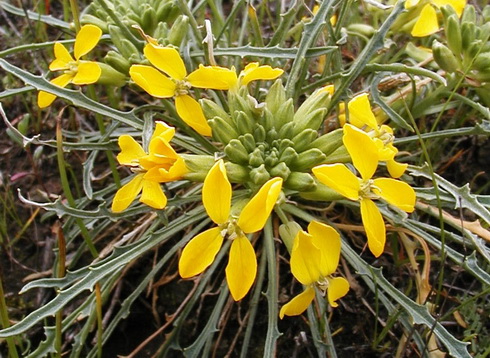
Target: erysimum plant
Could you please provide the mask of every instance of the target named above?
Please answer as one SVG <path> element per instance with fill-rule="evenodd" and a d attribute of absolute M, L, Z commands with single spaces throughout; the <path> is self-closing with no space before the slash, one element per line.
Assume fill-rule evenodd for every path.
<path fill-rule="evenodd" d="M 76 1 L 47 8 L 49 1 L 21 9 L 0 0 L 9 21 L 0 31 L 7 34 L 0 50 L 2 83 L 0 115 L 6 125 L 0 151 L 7 158 L 2 164 L 0 239 L 11 261 L 0 270 L 0 355 L 39 357 L 235 356 L 240 357 L 343 356 L 468 357 L 488 355 L 489 335 L 486 319 L 490 281 L 488 177 L 484 153 L 488 135 L 488 112 L 490 7 L 476 9 L 462 1 L 359 1 L 277 2 L 150 0 L 96 0 L 80 10 Z M 15 26 L 37 32 L 31 38 L 56 40 L 28 45 L 13 34 Z M 414 32 L 429 34 L 443 26 L 444 30 L 422 41 L 407 35 L 415 24 Z M 54 45 L 53 63 L 39 61 L 41 50 L 50 56 Z M 51 83 L 38 73 L 61 72 Z M 92 84 L 86 89 L 65 89 L 68 84 Z M 431 53 L 417 47 L 433 38 Z M 36 109 L 40 107 L 50 105 L 49 116 Z"/>

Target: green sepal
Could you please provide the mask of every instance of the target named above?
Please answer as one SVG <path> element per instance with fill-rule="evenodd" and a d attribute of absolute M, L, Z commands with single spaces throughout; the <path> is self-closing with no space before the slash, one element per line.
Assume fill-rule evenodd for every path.
<path fill-rule="evenodd" d="M 256 143 L 260 143 L 265 141 L 266 137 L 266 132 L 263 126 L 259 125 L 257 125 L 253 132 L 253 135 L 255 139 Z"/>
<path fill-rule="evenodd" d="M 330 102 L 330 93 L 320 88 L 307 98 L 303 104 L 299 107 L 294 116 L 294 122 L 301 122 L 305 118 L 311 113 L 319 109 L 326 109 Z"/>
<path fill-rule="evenodd" d="M 451 73 L 456 72 L 460 67 L 459 63 L 456 58 L 453 54 L 450 49 L 435 39 L 432 44 L 432 47 L 434 59 L 441 69 Z"/>
<path fill-rule="evenodd" d="M 279 138 L 292 138 L 293 136 L 294 122 L 291 121 L 282 126 L 278 133 Z"/>
<path fill-rule="evenodd" d="M 205 178 L 209 171 L 215 163 L 215 159 L 214 156 L 208 155 L 199 155 L 185 154 L 181 154 L 182 159 L 183 158 L 188 171 L 184 176 L 185 179 L 192 181 L 202 182 Z"/>
<path fill-rule="evenodd" d="M 91 24 L 96 26 L 100 28 L 103 32 L 103 33 L 107 33 L 108 31 L 108 22 L 104 21 L 97 17 L 90 14 L 84 14 L 81 19 L 81 23 L 84 24 Z"/>
<path fill-rule="evenodd" d="M 124 86 L 127 82 L 127 76 L 124 74 L 118 71 L 111 66 L 105 63 L 97 62 L 97 63 L 101 69 L 101 75 L 97 81 L 97 83 L 105 85 L 109 85 L 113 86 L 120 87 Z"/>
<path fill-rule="evenodd" d="M 336 149 L 326 157 L 326 159 L 321 163 L 324 164 L 347 163 L 348 163 L 352 161 L 350 156 L 345 146 L 340 146 L 340 147 Z"/>
<path fill-rule="evenodd" d="M 484 72 L 490 73 L 490 52 L 486 52 L 478 55 L 473 63 L 473 68 L 478 70 Z"/>
<path fill-rule="evenodd" d="M 155 29 L 154 30 L 152 36 L 153 37 L 158 40 L 159 44 L 163 45 L 165 46 L 169 44 L 168 39 L 168 34 L 169 30 L 168 25 L 166 22 L 159 22 Z"/>
<path fill-rule="evenodd" d="M 294 240 L 298 232 L 302 230 L 301 226 L 296 222 L 294 221 L 290 221 L 289 223 L 283 224 L 279 226 L 279 234 L 281 239 L 284 243 L 289 253 L 290 251 L 291 253 L 294 241 Z"/>
<path fill-rule="evenodd" d="M 291 173 L 291 171 L 287 165 L 283 162 L 281 162 L 277 164 L 269 171 L 272 177 L 280 177 L 284 179 L 285 180 L 287 180 Z"/>
<path fill-rule="evenodd" d="M 116 51 L 110 50 L 106 55 L 103 60 L 109 65 L 115 69 L 120 72 L 128 75 L 131 64 L 126 58 Z"/>
<path fill-rule="evenodd" d="M 224 149 L 225 153 L 231 161 L 235 163 L 248 165 L 249 160 L 249 153 L 243 145 L 238 139 L 231 139 Z"/>
<path fill-rule="evenodd" d="M 280 79 L 277 79 L 274 83 L 270 88 L 265 100 L 267 107 L 273 114 L 277 116 L 277 114 L 283 107 L 286 100 L 286 93 L 284 88 Z"/>
<path fill-rule="evenodd" d="M 456 14 L 452 14 L 447 20 L 447 24 L 445 28 L 446 35 L 448 47 L 452 51 L 454 55 L 460 57 L 462 52 L 462 39 L 460 23 L 458 18 Z"/>
<path fill-rule="evenodd" d="M 271 178 L 271 177 L 264 164 L 263 164 L 257 168 L 253 168 L 250 172 L 250 178 L 252 182 L 258 186 L 262 185 Z"/>
<path fill-rule="evenodd" d="M 133 43 L 126 39 L 124 34 L 121 29 L 117 26 L 113 25 L 108 25 L 108 31 L 111 37 L 112 42 L 117 48 L 120 52 L 123 57 L 129 59 L 134 56 L 140 57 L 140 53 Z"/>
<path fill-rule="evenodd" d="M 225 145 L 233 139 L 235 139 L 239 136 L 236 130 L 230 124 L 220 117 L 215 117 L 207 122 L 212 129 L 213 138 Z"/>
<path fill-rule="evenodd" d="M 369 38 L 375 33 L 375 29 L 371 26 L 366 24 L 359 23 L 355 23 L 347 26 L 347 31 L 350 33 L 358 34 Z"/>
<path fill-rule="evenodd" d="M 298 153 L 306 149 L 318 136 L 318 134 L 317 130 L 311 129 L 306 129 L 301 132 L 292 138 L 292 140 L 294 144 L 294 148 Z"/>
<path fill-rule="evenodd" d="M 154 31 L 158 23 L 157 19 L 157 15 L 155 9 L 148 5 L 144 4 L 148 6 L 143 6 L 143 10 L 140 9 L 140 17 L 141 19 L 140 24 L 144 32 L 148 34 L 153 34 Z"/>
<path fill-rule="evenodd" d="M 315 180 L 311 174 L 297 171 L 293 171 L 288 177 L 284 185 L 287 189 L 295 190 L 300 192 L 309 191 L 315 190 L 317 184 Z"/>
<path fill-rule="evenodd" d="M 255 148 L 251 154 L 250 152 L 248 159 L 248 163 L 253 167 L 258 167 L 264 164 L 264 160 L 262 151 L 258 148 Z"/>
<path fill-rule="evenodd" d="M 471 22 L 469 22 L 464 21 L 461 25 L 462 46 L 464 50 L 467 50 L 471 44 L 472 44 L 475 39 L 475 24 Z"/>
<path fill-rule="evenodd" d="M 316 182 L 316 187 L 311 191 L 303 191 L 299 193 L 301 197 L 308 200 L 319 201 L 332 201 L 344 199 L 344 197 L 329 187 L 317 181 Z"/>
<path fill-rule="evenodd" d="M 324 162 L 327 157 L 322 151 L 317 148 L 313 148 L 305 151 L 299 154 L 297 158 L 289 166 L 294 170 L 303 171 L 311 168 L 314 166 Z"/>
<path fill-rule="evenodd" d="M 234 115 L 232 118 L 234 128 L 236 128 L 239 135 L 249 133 L 251 133 L 253 129 L 254 125 L 254 120 L 244 112 L 242 111 L 235 111 Z"/>
<path fill-rule="evenodd" d="M 207 119 L 212 119 L 216 117 L 220 117 L 231 125 L 233 124 L 232 120 L 230 116 L 221 106 L 210 100 L 206 99 L 200 99 L 199 101 L 204 114 Z"/>
<path fill-rule="evenodd" d="M 472 23 L 476 23 L 476 11 L 474 6 L 470 5 L 466 5 L 463 12 L 461 19 L 462 24 L 463 23 L 465 22 Z"/>
<path fill-rule="evenodd" d="M 309 112 L 306 116 L 299 118 L 295 117 L 293 130 L 294 136 L 300 133 L 306 129 L 312 129 L 316 131 L 320 128 L 326 116 L 327 110 L 323 108 L 321 108 L 314 111 Z"/>
<path fill-rule="evenodd" d="M 248 133 L 241 135 L 238 138 L 242 143 L 248 152 L 251 153 L 255 150 L 256 146 L 256 143 L 254 138 L 252 134 Z"/>
<path fill-rule="evenodd" d="M 180 15 L 175 21 L 170 30 L 168 34 L 168 38 L 167 39 L 169 43 L 175 46 L 180 47 L 188 31 L 189 25 L 189 17 L 184 15 Z"/>
<path fill-rule="evenodd" d="M 288 99 L 288 100 L 284 102 L 280 108 L 275 112 L 274 117 L 274 126 L 279 132 L 286 124 L 294 122 L 293 121 L 294 115 L 294 106 L 293 101 L 292 99 Z"/>
<path fill-rule="evenodd" d="M 225 165 L 228 178 L 230 182 L 237 183 L 244 183 L 248 181 L 249 179 L 249 169 L 239 164 L 234 163 L 230 162 L 226 162 Z"/>
<path fill-rule="evenodd" d="M 309 148 L 317 148 L 323 152 L 327 156 L 333 152 L 338 148 L 343 145 L 342 137 L 344 133 L 342 128 L 339 128 L 321 136 L 312 142 L 309 146 Z"/>

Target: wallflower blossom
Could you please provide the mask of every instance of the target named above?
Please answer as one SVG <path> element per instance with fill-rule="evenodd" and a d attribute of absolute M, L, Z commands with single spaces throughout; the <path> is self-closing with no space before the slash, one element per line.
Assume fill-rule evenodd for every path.
<path fill-rule="evenodd" d="M 400 209 L 410 213 L 414 210 L 416 196 L 414 190 L 407 183 L 391 178 L 382 178 L 372 179 L 377 167 L 379 156 L 377 147 L 368 134 L 349 124 L 345 124 L 343 141 L 355 167 L 361 175 L 360 179 L 343 164 L 321 165 L 312 168 L 313 173 L 318 179 L 322 183 L 333 189 L 348 199 L 360 202 L 361 216 L 368 240 L 368 247 L 375 257 L 379 257 L 384 249 L 386 238 L 386 230 L 382 216 L 373 200 L 381 198 Z"/>
<path fill-rule="evenodd" d="M 145 56 L 153 66 L 143 65 L 131 65 L 130 72 L 131 79 L 148 93 L 153 96 L 159 98 L 168 98 L 175 97 L 175 104 L 178 115 L 191 127 L 199 133 L 206 136 L 211 136 L 211 128 L 208 124 L 205 118 L 201 107 L 197 101 L 188 94 L 191 87 L 221 90 L 225 90 L 229 89 L 229 85 L 236 76 L 235 72 L 229 69 L 217 66 L 204 66 L 200 65 L 198 69 L 188 75 L 184 62 L 176 48 L 170 47 L 166 47 L 150 42 L 144 48 L 144 52 Z"/>
<path fill-rule="evenodd" d="M 372 110 L 367 93 L 363 93 L 352 98 L 347 105 L 349 113 L 349 123 L 360 129 L 364 129 L 370 136 L 378 148 L 378 160 L 386 163 L 388 171 L 393 178 L 399 178 L 405 171 L 408 166 L 406 163 L 399 163 L 395 161 L 395 157 L 399 150 L 393 145 L 394 137 L 392 128 L 386 125 L 379 125 L 377 120 Z M 339 120 L 342 125 L 346 123 L 345 114 L 343 113 L 339 115 Z"/>
<path fill-rule="evenodd" d="M 422 37 L 430 35 L 438 31 L 440 29 L 436 10 L 445 5 L 449 5 L 453 7 L 459 17 L 461 16 L 467 1 L 465 0 L 430 0 L 422 9 L 410 34 L 415 37 Z M 405 4 L 406 9 L 416 6 L 420 3 L 420 0 L 407 0 Z"/>
<path fill-rule="evenodd" d="M 277 78 L 282 75 L 284 71 L 278 68 L 273 68 L 268 65 L 261 65 L 257 62 L 253 62 L 246 65 L 239 75 L 231 78 L 230 87 L 231 90 L 237 90 L 241 87 L 246 86 L 251 82 L 257 80 L 273 80 Z"/>
<path fill-rule="evenodd" d="M 62 75 L 50 81 L 53 84 L 62 87 L 66 87 L 69 83 L 73 83 L 77 85 L 83 85 L 95 83 L 101 77 L 101 68 L 96 62 L 79 60 L 80 58 L 92 50 L 98 42 L 103 32 L 97 26 L 91 25 L 84 25 L 80 30 L 76 37 L 74 47 L 74 59 L 63 44 L 55 42 L 54 49 L 55 58 L 48 67 L 52 71 L 63 71 Z M 56 99 L 56 95 L 42 91 L 39 91 L 37 103 L 40 108 L 48 107 Z"/>
<path fill-rule="evenodd" d="M 331 275 L 336 271 L 339 261 L 341 248 L 340 235 L 330 226 L 313 220 L 308 227 L 308 233 L 304 231 L 299 231 L 294 240 L 290 262 L 291 270 L 295 278 L 306 287 L 304 291 L 282 307 L 279 314 L 281 319 L 286 315 L 291 316 L 298 315 L 304 312 L 312 302 L 315 296 L 315 286 L 321 289 L 324 295 L 326 293 L 328 301 L 332 307 L 338 307 L 336 301 L 347 293 L 349 289 L 349 284 L 347 280 L 341 277 L 332 277 Z"/>
<path fill-rule="evenodd" d="M 121 165 L 129 166 L 136 175 L 131 180 L 117 191 L 112 203 L 112 210 L 115 212 L 120 212 L 126 209 L 141 191 L 142 193 L 140 201 L 153 208 L 158 209 L 163 209 L 167 203 L 167 199 L 159 183 L 174 181 L 180 179 L 187 171 L 184 161 L 174 150 L 169 143 L 175 133 L 175 129 L 167 125 L 163 122 L 158 121 L 154 132 L 150 140 L 148 148 L 148 154 L 130 135 L 122 135 L 118 140 L 121 151 L 116 158 Z"/>
<path fill-rule="evenodd" d="M 255 279 L 257 271 L 257 263 L 254 249 L 245 234 L 257 232 L 263 228 L 277 200 L 282 188 L 282 178 L 274 178 L 267 181 L 244 207 L 237 219 L 231 214 L 231 207 L 232 189 L 226 173 L 226 169 L 223 160 L 218 160 L 206 175 L 202 191 L 202 200 L 207 213 L 211 219 L 217 226 L 200 233 L 185 246 L 179 261 L 179 272 L 182 278 L 189 278 L 201 273 L 212 264 L 223 243 L 225 235 L 233 241 L 231 245 L 228 264 L 226 268 L 226 278 L 231 294 L 235 301 L 242 299 L 248 292 Z"/>

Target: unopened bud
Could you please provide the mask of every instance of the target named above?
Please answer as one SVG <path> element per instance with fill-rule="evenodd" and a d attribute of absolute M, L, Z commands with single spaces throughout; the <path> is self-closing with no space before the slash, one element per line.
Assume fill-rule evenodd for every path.
<path fill-rule="evenodd" d="M 449 48 L 444 45 L 436 40 L 433 41 L 432 47 L 434 59 L 441 68 L 446 71 L 452 73 L 458 70 L 459 64 L 457 60 Z"/>
<path fill-rule="evenodd" d="M 315 190 L 317 184 L 312 175 L 303 172 L 293 171 L 288 177 L 284 185 L 286 188 L 297 191 L 302 192 Z"/>

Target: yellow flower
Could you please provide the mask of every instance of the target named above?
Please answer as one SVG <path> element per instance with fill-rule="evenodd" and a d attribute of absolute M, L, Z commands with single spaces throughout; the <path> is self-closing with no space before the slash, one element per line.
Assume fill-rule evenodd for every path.
<path fill-rule="evenodd" d="M 231 294 L 235 301 L 242 299 L 248 292 L 255 279 L 257 268 L 256 256 L 253 247 L 245 234 L 257 232 L 263 228 L 277 200 L 282 188 L 282 178 L 274 178 L 265 183 L 260 189 L 244 207 L 237 218 L 230 215 L 231 209 L 232 188 L 227 176 L 224 163 L 222 159 L 215 163 L 206 176 L 202 191 L 202 198 L 205 209 L 213 222 L 218 225 L 201 233 L 189 241 L 182 253 L 179 263 L 179 272 L 182 278 L 189 278 L 201 273 L 212 264 L 222 245 L 225 235 L 232 241 L 226 273 L 227 281 Z"/>
<path fill-rule="evenodd" d="M 399 178 L 405 171 L 408 166 L 406 163 L 402 164 L 395 161 L 395 157 L 399 150 L 393 145 L 394 137 L 391 127 L 384 125 L 379 126 L 370 104 L 367 93 L 363 93 L 352 98 L 347 105 L 349 113 L 349 123 L 360 129 L 364 128 L 372 138 L 378 149 L 379 161 L 386 162 L 388 171 L 393 178 Z M 342 125 L 346 123 L 345 114 L 339 114 L 339 119 Z"/>
<path fill-rule="evenodd" d="M 167 125 L 163 122 L 156 122 L 156 127 L 149 143 L 148 154 L 130 135 L 122 135 L 118 141 L 121 151 L 116 158 L 121 165 L 129 166 L 136 175 L 131 180 L 117 191 L 112 203 L 112 210 L 115 212 L 120 212 L 126 209 L 141 191 L 142 193 L 140 201 L 156 209 L 163 209 L 167 203 L 167 199 L 159 183 L 174 181 L 180 179 L 187 171 L 184 161 L 174 150 L 169 143 L 173 137 L 175 132 L 174 128 Z"/>
<path fill-rule="evenodd" d="M 377 257 L 383 252 L 386 239 L 386 231 L 382 215 L 373 200 L 381 198 L 402 210 L 411 213 L 414 209 L 416 197 L 414 190 L 405 182 L 389 178 L 383 178 L 371 179 L 377 167 L 379 157 L 377 145 L 367 134 L 354 126 L 345 124 L 343 142 L 352 159 L 354 166 L 361 175 L 360 179 L 343 164 L 320 165 L 312 169 L 313 173 L 321 183 L 325 184 L 350 200 L 359 201 L 360 205 L 362 221 L 366 231 L 370 251 Z"/>
<path fill-rule="evenodd" d="M 429 0 L 429 2 L 424 5 L 420 13 L 412 30 L 411 35 L 415 37 L 422 37 L 430 35 L 438 31 L 439 29 L 439 25 L 436 10 L 445 5 L 450 5 L 460 17 L 467 2 L 466 0 Z M 405 8 L 411 8 L 421 3 L 420 0 L 408 0 L 405 4 Z"/>
<path fill-rule="evenodd" d="M 277 78 L 282 75 L 284 71 L 278 68 L 273 68 L 269 65 L 265 65 L 259 66 L 259 62 L 253 62 L 246 65 L 246 66 L 240 73 L 237 80 L 231 88 L 235 88 L 236 89 L 243 86 L 247 86 L 251 81 L 260 80 L 273 80 Z"/>
<path fill-rule="evenodd" d="M 70 54 L 64 45 L 58 42 L 55 43 L 54 48 L 55 59 L 51 63 L 48 68 L 52 71 L 63 71 L 62 75 L 50 81 L 53 84 L 62 87 L 66 87 L 70 82 L 79 85 L 83 85 L 95 83 L 100 77 L 101 73 L 101 67 L 95 62 L 79 60 L 80 58 L 92 50 L 98 42 L 103 32 L 97 26 L 91 25 L 85 25 L 80 30 L 76 37 L 74 47 L 74 59 Z M 38 93 L 38 107 L 43 108 L 48 107 L 57 98 L 53 94 L 42 91 Z"/>
<path fill-rule="evenodd" d="M 291 256 L 290 264 L 292 273 L 297 280 L 307 287 L 306 289 L 281 308 L 279 315 L 281 319 L 286 315 L 291 316 L 298 315 L 304 312 L 313 300 L 315 296 L 315 286 L 319 287 L 324 293 L 327 292 L 327 299 L 332 307 L 338 307 L 336 301 L 347 293 L 349 289 L 349 284 L 347 280 L 341 277 L 332 277 L 331 275 L 336 271 L 340 257 L 341 245 L 339 234 L 330 226 L 313 220 L 308 227 L 308 233 L 304 231 L 299 231 L 294 240 Z"/>
<path fill-rule="evenodd" d="M 200 105 L 195 99 L 188 95 L 189 91 L 191 87 L 225 90 L 229 89 L 230 85 L 236 77 L 236 73 L 229 69 L 217 66 L 204 66 L 200 65 L 198 69 L 188 74 L 183 61 L 178 52 L 175 48 L 160 46 L 151 42 L 145 46 L 144 51 L 145 56 L 154 67 L 145 65 L 133 65 L 130 69 L 130 75 L 133 81 L 151 95 L 158 98 L 168 98 L 175 97 L 175 103 L 177 112 L 182 119 L 191 127 L 199 133 L 207 136 L 211 136 L 211 129 L 206 120 Z"/>

